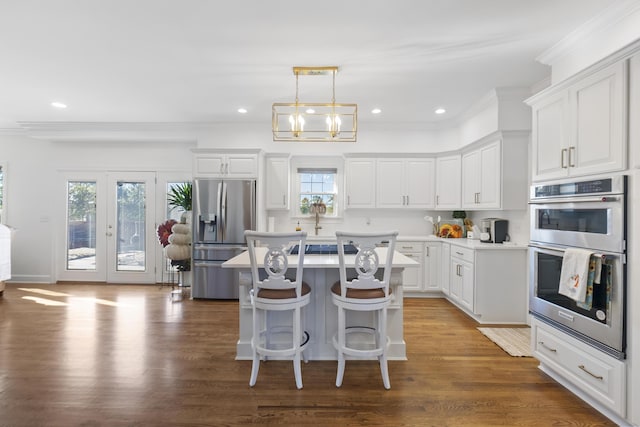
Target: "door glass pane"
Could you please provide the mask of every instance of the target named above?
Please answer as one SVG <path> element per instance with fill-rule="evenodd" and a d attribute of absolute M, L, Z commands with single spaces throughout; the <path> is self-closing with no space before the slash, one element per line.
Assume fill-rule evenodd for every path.
<path fill-rule="evenodd" d="M 117 242 L 117 260 L 116 271 L 145 271 L 146 266 L 145 251 L 145 233 L 146 227 L 145 216 L 146 212 L 145 197 L 145 182 L 129 182 L 119 181 L 117 185 L 117 204 L 116 208 L 117 216 L 116 232 Z"/>
<path fill-rule="evenodd" d="M 609 221 L 611 217 L 610 209 L 605 208 L 591 209 L 581 209 L 570 208 L 566 209 L 537 209 L 537 220 L 539 229 L 549 229 L 563 231 L 582 232 L 602 234 L 607 234 Z"/>
<path fill-rule="evenodd" d="M 72 270 L 96 270 L 96 264 L 96 188 L 97 186 L 95 181 L 68 181 L 67 186 L 67 196 L 68 200 L 67 211 L 67 269 Z"/>

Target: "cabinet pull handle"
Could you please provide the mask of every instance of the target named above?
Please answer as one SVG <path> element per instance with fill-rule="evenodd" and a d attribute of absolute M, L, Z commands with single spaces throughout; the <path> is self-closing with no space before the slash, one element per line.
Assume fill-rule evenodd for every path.
<path fill-rule="evenodd" d="M 428 246 L 426 246 L 426 256 L 429 257 L 430 257 L 430 247 Z"/>
<path fill-rule="evenodd" d="M 567 153 L 567 149 L 566 148 L 561 150 L 561 168 L 568 168 L 568 167 L 565 160 L 566 160 L 565 158 Z"/>
<path fill-rule="evenodd" d="M 439 195 L 437 195 L 436 198 L 436 205 L 439 205 Z"/>
<path fill-rule="evenodd" d="M 460 252 L 456 251 L 456 254 L 460 256 L 463 256 L 464 254 Z"/>
<path fill-rule="evenodd" d="M 591 372 L 583 365 L 579 365 L 578 368 L 585 372 L 594 378 L 599 380 L 603 380 L 604 379 L 603 376 L 597 375 Z"/>
<path fill-rule="evenodd" d="M 225 174 L 228 174 L 229 172 L 229 163 L 226 163 L 225 168 Z"/>
<path fill-rule="evenodd" d="M 460 269 L 461 265 L 460 267 L 460 264 L 457 264 L 456 267 L 456 274 L 457 276 L 461 276 Z"/>
<path fill-rule="evenodd" d="M 224 163 L 221 163 L 220 166 L 220 174 L 224 174 Z"/>
<path fill-rule="evenodd" d="M 546 349 L 552 352 L 556 353 L 557 351 L 557 349 L 549 347 L 542 341 L 537 342 Z"/>
<path fill-rule="evenodd" d="M 569 149 L 569 157 L 568 155 L 569 161 L 569 167 L 575 167 L 574 159 L 575 155 L 575 151 L 576 147 L 575 146 L 571 146 Z"/>
<path fill-rule="evenodd" d="M 350 195 L 347 195 L 347 205 L 350 205 Z"/>
<path fill-rule="evenodd" d="M 409 201 L 409 197 L 408 195 L 404 197 L 406 197 L 406 205 L 408 206 L 410 204 Z"/>
<path fill-rule="evenodd" d="M 283 202 L 282 203 L 284 207 L 286 204 L 286 196 L 287 195 L 283 194 L 283 199 L 282 197 Z"/>

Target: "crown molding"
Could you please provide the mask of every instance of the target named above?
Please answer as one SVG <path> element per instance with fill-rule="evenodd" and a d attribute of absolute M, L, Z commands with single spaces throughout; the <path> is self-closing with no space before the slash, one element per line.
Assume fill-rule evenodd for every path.
<path fill-rule="evenodd" d="M 22 130 L 24 135 L 37 139 L 43 139 L 55 142 L 82 141 L 165 141 L 191 143 L 197 141 L 197 131 L 203 126 L 195 123 L 159 123 L 137 122 L 30 122 L 24 121 L 18 123 Z"/>
<path fill-rule="evenodd" d="M 566 55 L 581 42 L 586 38 L 605 31 L 621 21 L 621 20 L 640 9 L 640 1 L 636 0 L 622 0 L 607 8 L 604 12 L 583 24 L 562 39 L 537 57 L 536 61 L 546 65 L 552 65 L 560 58 Z"/>

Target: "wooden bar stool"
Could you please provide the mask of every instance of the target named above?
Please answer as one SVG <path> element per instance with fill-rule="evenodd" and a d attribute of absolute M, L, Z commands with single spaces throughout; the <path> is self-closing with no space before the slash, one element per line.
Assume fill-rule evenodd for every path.
<path fill-rule="evenodd" d="M 387 351 L 389 340 L 386 330 L 387 324 L 387 309 L 391 300 L 391 291 L 389 285 L 397 231 L 378 233 L 348 233 L 336 231 L 339 260 L 340 281 L 331 286 L 332 300 L 338 309 L 338 330 L 333 339 L 334 346 L 338 352 L 338 364 L 336 380 L 336 387 L 342 386 L 345 367 L 345 356 L 369 358 L 378 357 L 384 388 L 389 389 L 390 385 L 387 362 Z M 347 326 L 346 311 L 365 312 L 373 312 L 375 320 L 373 325 Z M 364 333 L 373 335 L 373 345 L 361 348 L 350 346 L 346 336 L 351 333 Z M 348 277 L 346 257 L 353 257 L 356 277 Z M 358 250 L 356 255 L 345 255 L 344 245 L 353 244 Z M 377 272 L 381 268 L 385 269 L 381 272 Z"/>
<path fill-rule="evenodd" d="M 245 233 L 250 257 L 253 287 L 249 293 L 253 310 L 253 333 L 251 343 L 253 354 L 253 361 L 250 382 L 251 388 L 256 384 L 261 358 L 274 357 L 282 358 L 293 357 L 294 374 L 297 388 L 302 389 L 301 358 L 310 336 L 303 330 L 301 308 L 310 303 L 310 287 L 302 281 L 306 236 L 306 232 L 284 233 L 270 233 L 247 231 Z M 292 322 L 285 325 L 272 325 L 272 315 L 284 311 L 292 311 Z M 288 250 L 293 245 L 300 245 L 295 265 L 290 266 Z M 284 348 L 273 339 L 275 335 L 279 336 L 284 333 L 291 334 L 291 339 Z M 295 270 L 295 279 L 290 279 L 287 273 L 290 268 Z"/>

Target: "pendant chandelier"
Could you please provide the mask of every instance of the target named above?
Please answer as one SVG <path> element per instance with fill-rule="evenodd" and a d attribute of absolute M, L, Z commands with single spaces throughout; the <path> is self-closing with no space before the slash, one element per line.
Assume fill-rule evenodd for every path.
<path fill-rule="evenodd" d="M 296 78 L 296 95 L 294 103 L 274 103 L 272 107 L 272 129 L 274 141 L 342 142 L 355 142 L 357 135 L 357 104 L 343 104 L 335 102 L 335 77 L 338 70 L 338 66 L 327 66 L 325 67 L 293 67 L 293 72 Z M 315 76 L 332 74 L 332 98 L 330 103 L 307 103 L 299 102 L 298 93 L 299 76 Z"/>

